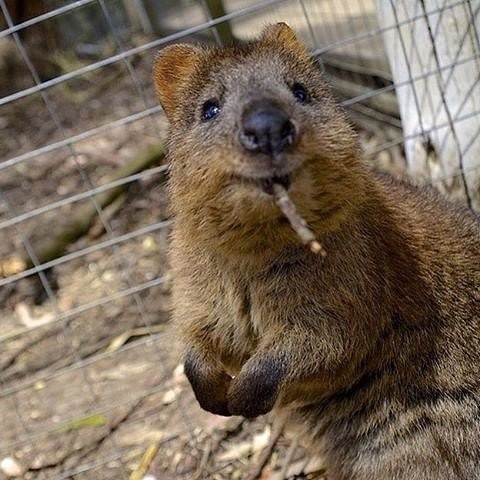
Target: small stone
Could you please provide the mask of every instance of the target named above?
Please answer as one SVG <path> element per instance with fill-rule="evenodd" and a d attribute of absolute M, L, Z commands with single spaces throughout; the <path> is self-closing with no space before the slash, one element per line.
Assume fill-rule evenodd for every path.
<path fill-rule="evenodd" d="M 18 462 L 12 457 L 4 457 L 0 462 L 0 470 L 9 478 L 13 478 L 23 476 L 24 470 Z"/>
<path fill-rule="evenodd" d="M 41 416 L 41 412 L 40 411 L 35 409 L 30 412 L 30 419 L 34 420 L 38 420 Z"/>
<path fill-rule="evenodd" d="M 174 388 L 172 389 L 171 389 L 166 392 L 165 393 L 162 398 L 162 405 L 168 405 L 174 402 L 178 396 L 179 390 L 178 388 Z"/>
<path fill-rule="evenodd" d="M 37 470 L 41 469 L 45 464 L 46 462 L 46 455 L 42 453 L 34 457 L 31 463 L 31 468 Z"/>
<path fill-rule="evenodd" d="M 102 276 L 102 280 L 109 282 L 110 281 L 115 277 L 114 272 L 110 271 L 105 271 Z"/>
<path fill-rule="evenodd" d="M 152 236 L 147 236 L 143 239 L 142 244 L 142 248 L 143 246 L 144 250 L 149 251 L 155 250 L 157 247 L 155 240 Z"/>

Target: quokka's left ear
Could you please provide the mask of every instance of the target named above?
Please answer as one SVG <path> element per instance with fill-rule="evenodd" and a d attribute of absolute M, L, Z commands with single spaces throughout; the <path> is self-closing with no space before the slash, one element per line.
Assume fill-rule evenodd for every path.
<path fill-rule="evenodd" d="M 260 39 L 265 42 L 279 43 L 288 48 L 293 50 L 297 50 L 305 52 L 306 48 L 304 44 L 300 41 L 298 39 L 294 31 L 284 22 L 273 24 L 266 26 L 262 32 Z"/>

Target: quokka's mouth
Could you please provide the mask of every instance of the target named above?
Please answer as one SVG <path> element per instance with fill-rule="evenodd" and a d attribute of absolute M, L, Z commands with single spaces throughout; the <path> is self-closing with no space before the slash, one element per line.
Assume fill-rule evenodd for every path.
<path fill-rule="evenodd" d="M 278 184 L 282 186 L 287 190 L 288 190 L 291 184 L 291 180 L 290 175 L 286 175 L 278 176 L 274 176 L 266 178 L 260 180 L 260 184 L 263 191 L 268 194 L 273 195 L 273 188 L 274 184 Z"/>
<path fill-rule="evenodd" d="M 294 179 L 294 173 L 288 173 L 288 174 L 257 177 L 237 176 L 232 177 L 233 182 L 242 185 L 248 185 L 257 189 L 261 192 L 268 195 L 274 195 L 274 185 L 277 184 L 281 185 L 285 190 L 289 190 L 291 186 Z"/>

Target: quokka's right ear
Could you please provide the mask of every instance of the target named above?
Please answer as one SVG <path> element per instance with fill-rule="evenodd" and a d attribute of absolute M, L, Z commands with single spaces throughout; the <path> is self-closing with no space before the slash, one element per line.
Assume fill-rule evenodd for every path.
<path fill-rule="evenodd" d="M 175 45 L 167 46 L 158 53 L 154 63 L 153 76 L 155 87 L 160 103 L 164 110 L 167 118 L 171 118 L 175 109 L 179 102 L 182 88 L 196 67 L 202 48 L 198 46 L 189 44 L 177 44 Z"/>

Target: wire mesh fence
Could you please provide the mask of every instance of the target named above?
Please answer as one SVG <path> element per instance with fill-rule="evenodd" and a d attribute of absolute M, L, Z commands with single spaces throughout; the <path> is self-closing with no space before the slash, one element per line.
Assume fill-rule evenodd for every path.
<path fill-rule="evenodd" d="M 134 478 L 152 446 L 163 452 L 148 465 L 154 478 L 240 478 L 270 433 L 270 421 L 225 423 L 199 410 L 182 375 L 168 327 L 169 282 L 166 252 L 170 221 L 164 187 L 166 172 L 163 144 L 167 126 L 151 85 L 151 66 L 156 50 L 175 41 L 228 43 L 253 38 L 266 23 L 286 20 L 312 49 L 338 97 L 356 125 L 367 157 L 376 167 L 429 184 L 474 208 L 480 208 L 480 81 L 479 1 L 353 0 L 263 0 L 187 1 L 150 0 L 0 1 L 0 67 L 2 81 L 0 85 L 0 305 L 2 316 L 0 331 L 0 414 L 4 425 L 0 437 L 0 476 L 14 473 L 23 478 Z M 277 447 L 286 453 L 272 457 L 277 479 L 306 472 L 306 464 L 286 440 Z"/>

